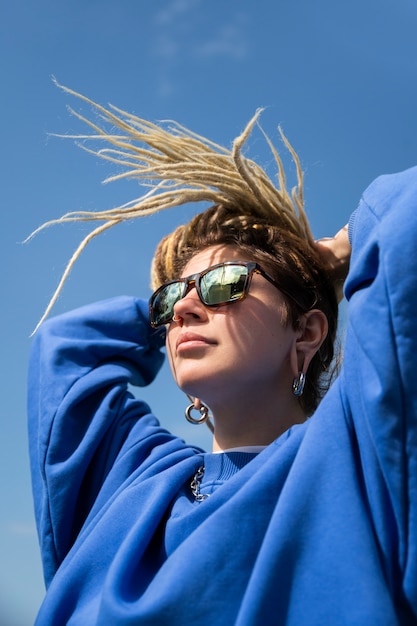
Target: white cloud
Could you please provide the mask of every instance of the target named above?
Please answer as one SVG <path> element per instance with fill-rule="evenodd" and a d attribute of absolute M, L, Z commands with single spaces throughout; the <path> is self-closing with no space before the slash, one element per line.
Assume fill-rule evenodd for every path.
<path fill-rule="evenodd" d="M 227 57 L 233 59 L 240 60 L 246 57 L 247 53 L 247 46 L 242 24 L 238 24 L 224 25 L 215 36 L 202 43 L 197 49 L 198 54 L 205 57 L 212 57 L 216 56 Z"/>
<path fill-rule="evenodd" d="M 224 21 L 216 21 L 209 11 L 208 5 L 201 0 L 173 0 L 158 10 L 154 17 L 154 29 L 153 42 L 149 53 L 154 57 L 158 95 L 166 97 L 173 94 L 176 90 L 181 88 L 181 81 L 189 70 L 193 72 L 196 61 L 207 62 L 223 60 L 234 62 L 240 62 L 248 56 L 248 26 L 249 22 L 247 14 L 240 10 L 228 12 Z"/>
<path fill-rule="evenodd" d="M 155 23 L 162 26 L 171 26 L 178 16 L 181 16 L 191 10 L 195 9 L 198 4 L 200 4 L 199 0 L 173 0 L 170 4 L 156 13 L 155 19 Z"/>

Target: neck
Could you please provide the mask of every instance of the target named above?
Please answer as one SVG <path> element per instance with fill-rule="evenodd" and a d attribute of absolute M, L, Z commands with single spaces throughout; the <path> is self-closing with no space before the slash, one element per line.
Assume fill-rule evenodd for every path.
<path fill-rule="evenodd" d="M 294 395 L 285 400 L 281 400 L 279 404 L 275 403 L 260 402 L 256 400 L 248 400 L 247 396 L 240 402 L 234 402 L 230 408 L 219 407 L 211 407 L 214 418 L 214 431 L 213 448 L 214 452 L 236 447 L 249 446 L 267 446 L 288 429 L 295 424 L 304 422 L 306 418 Z"/>

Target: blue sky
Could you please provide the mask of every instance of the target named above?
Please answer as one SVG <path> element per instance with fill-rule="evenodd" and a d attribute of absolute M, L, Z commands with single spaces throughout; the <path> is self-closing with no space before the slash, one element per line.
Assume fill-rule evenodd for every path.
<path fill-rule="evenodd" d="M 316 237 L 332 234 L 346 222 L 363 189 L 379 174 L 397 171 L 417 164 L 417 5 L 415 0 L 352 0 L 347 4 L 328 0 L 226 0 L 118 0 L 75 0 L 65 3 L 58 0 L 17 0 L 4 6 L 0 26 L 2 153 L 1 306 L 2 388 L 0 455 L 0 622 L 6 626 L 26 626 L 32 622 L 44 591 L 32 511 L 25 420 L 25 389 L 29 336 L 48 301 L 70 254 L 89 227 L 83 226 L 51 227 L 25 246 L 19 243 L 39 224 L 70 210 L 111 208 L 139 195 L 135 183 L 100 184 L 112 169 L 80 150 L 71 141 L 49 137 L 48 133 L 82 132 L 82 126 L 65 110 L 68 104 L 87 113 L 85 106 L 56 89 L 50 76 L 103 104 L 110 102 L 150 120 L 174 119 L 228 147 L 258 107 L 265 107 L 261 125 L 279 144 L 276 128 L 280 123 L 300 156 L 305 173 L 306 205 Z M 136 224 L 125 224 L 92 243 L 76 266 L 55 309 L 56 313 L 98 299 L 126 293 L 148 297 L 149 262 L 158 239 L 197 211 L 194 206 L 147 218 Z M 172 384 L 166 367 L 154 385 L 143 392 L 165 425 L 190 440 L 209 447 L 207 430 L 186 425 L 183 416 L 186 399 Z M 273 175 L 272 160 L 258 132 L 249 141 L 250 154 Z M 291 180 L 295 169 L 286 158 Z"/>

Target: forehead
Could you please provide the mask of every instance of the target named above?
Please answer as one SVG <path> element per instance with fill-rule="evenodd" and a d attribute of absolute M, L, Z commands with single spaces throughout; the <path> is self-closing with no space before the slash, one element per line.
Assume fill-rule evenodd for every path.
<path fill-rule="evenodd" d="M 238 260 L 245 261 L 253 260 L 250 257 L 237 247 L 230 245 L 216 245 L 205 249 L 193 256 L 184 268 L 180 277 L 185 277 L 202 271 L 216 264 L 228 261 L 234 261 Z"/>

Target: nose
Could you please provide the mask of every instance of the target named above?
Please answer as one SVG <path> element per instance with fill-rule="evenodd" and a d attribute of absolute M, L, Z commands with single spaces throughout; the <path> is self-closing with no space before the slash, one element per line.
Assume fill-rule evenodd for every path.
<path fill-rule="evenodd" d="M 184 297 L 174 304 L 174 314 L 173 321 L 180 323 L 184 323 L 188 321 L 205 321 L 207 318 L 207 307 L 201 302 L 194 285 L 189 287 L 189 289 Z"/>

